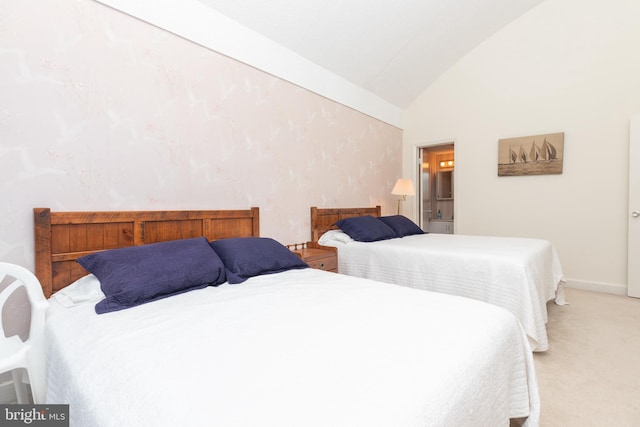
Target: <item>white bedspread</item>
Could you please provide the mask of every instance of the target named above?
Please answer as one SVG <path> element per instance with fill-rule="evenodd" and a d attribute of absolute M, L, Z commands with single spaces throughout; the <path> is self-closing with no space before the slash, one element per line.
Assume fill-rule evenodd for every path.
<path fill-rule="evenodd" d="M 508 417 L 528 417 L 527 426 L 538 426 L 539 398 L 531 351 L 518 320 L 504 309 L 473 300 L 385 284 L 307 268 L 254 278 L 242 284 L 205 288 L 122 311 L 96 316 L 92 303 L 56 310 L 47 321 L 48 365 L 48 403 L 70 403 L 71 425 L 92 427 L 231 426 L 349 426 L 509 426 Z"/>
<path fill-rule="evenodd" d="M 346 243 L 328 241 L 322 244 L 338 246 L 339 273 L 427 290 L 452 294 L 480 300 L 506 308 L 520 320 L 529 339 L 533 351 L 543 351 L 549 349 L 546 330 L 547 316 L 546 303 L 555 297 L 564 276 L 557 253 L 549 241 L 537 239 L 455 235 L 430 233 L 368 243 L 354 241 Z M 557 303 L 563 303 L 561 293 Z"/>

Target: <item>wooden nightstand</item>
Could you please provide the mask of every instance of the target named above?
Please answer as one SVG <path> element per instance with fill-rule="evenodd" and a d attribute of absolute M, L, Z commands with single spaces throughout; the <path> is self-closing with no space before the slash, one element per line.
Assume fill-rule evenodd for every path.
<path fill-rule="evenodd" d="M 296 254 L 312 268 L 338 273 L 337 248 L 321 246 L 312 242 L 307 242 L 304 248 L 291 251 Z"/>

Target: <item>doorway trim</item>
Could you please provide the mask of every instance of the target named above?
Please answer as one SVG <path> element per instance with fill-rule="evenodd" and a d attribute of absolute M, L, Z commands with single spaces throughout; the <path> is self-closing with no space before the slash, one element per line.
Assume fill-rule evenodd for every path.
<path fill-rule="evenodd" d="M 627 295 L 630 297 L 640 298 L 640 269 L 637 265 L 637 260 L 640 255 L 640 241 L 638 240 L 640 235 L 640 218 L 636 216 L 640 210 L 640 198 L 637 194 L 640 187 L 640 171 L 636 165 L 640 157 L 640 114 L 635 114 L 630 117 L 629 136 L 629 166 L 628 183 L 629 187 L 628 192 L 628 227 L 627 231 L 628 235 L 627 254 Z"/>
<path fill-rule="evenodd" d="M 413 144 L 412 157 L 412 173 L 416 186 L 416 202 L 414 205 L 414 216 L 417 220 L 416 223 L 422 228 L 424 227 L 423 220 L 423 188 L 421 180 L 422 170 L 422 160 L 420 154 L 422 149 L 434 148 L 440 146 L 453 146 L 454 158 L 456 157 L 456 138 L 448 138 L 444 139 L 421 143 Z M 457 203 L 455 197 L 453 201 L 454 208 L 453 225 L 455 231 L 455 227 L 457 215 Z M 454 194 L 457 193 L 457 185 L 458 180 L 454 180 Z"/>

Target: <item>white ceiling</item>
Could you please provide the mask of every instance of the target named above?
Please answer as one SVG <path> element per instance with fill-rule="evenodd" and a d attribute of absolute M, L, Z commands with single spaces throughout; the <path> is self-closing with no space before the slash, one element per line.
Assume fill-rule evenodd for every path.
<path fill-rule="evenodd" d="M 303 57 L 400 108 L 404 109 L 447 69 L 497 31 L 544 0 L 301 0 L 197 0 L 202 4 L 257 32 Z"/>

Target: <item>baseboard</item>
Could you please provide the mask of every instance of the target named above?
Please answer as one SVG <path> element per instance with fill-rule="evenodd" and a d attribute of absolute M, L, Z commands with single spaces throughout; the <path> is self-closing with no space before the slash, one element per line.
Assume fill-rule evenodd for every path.
<path fill-rule="evenodd" d="M 17 399 L 14 386 L 12 380 L 7 382 L 0 383 L 0 404 L 7 404 L 16 403 Z"/>
<path fill-rule="evenodd" d="M 573 288 L 578 289 L 598 292 L 612 294 L 627 296 L 627 286 L 623 285 L 592 282 L 583 281 L 567 279 L 565 286 L 569 288 Z"/>

